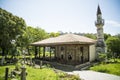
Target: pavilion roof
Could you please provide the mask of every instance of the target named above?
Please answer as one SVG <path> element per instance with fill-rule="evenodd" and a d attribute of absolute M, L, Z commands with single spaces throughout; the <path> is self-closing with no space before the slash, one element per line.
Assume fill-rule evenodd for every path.
<path fill-rule="evenodd" d="M 59 45 L 72 44 L 94 44 L 96 41 L 92 39 L 82 36 L 73 34 L 64 34 L 66 35 L 61 35 L 57 37 L 50 38 L 42 40 L 37 42 L 31 43 L 31 45 L 36 46 L 46 46 Z"/>

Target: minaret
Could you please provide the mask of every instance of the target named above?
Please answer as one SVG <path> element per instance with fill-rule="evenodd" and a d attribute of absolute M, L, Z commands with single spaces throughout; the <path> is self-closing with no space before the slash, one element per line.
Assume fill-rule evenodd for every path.
<path fill-rule="evenodd" d="M 99 6 L 98 4 L 97 12 L 96 16 L 97 14 L 97 20 L 95 21 L 95 25 L 97 28 L 97 38 L 96 47 L 96 51 L 97 55 L 99 53 L 105 53 L 105 49 L 104 36 L 103 29 L 104 23 L 104 19 L 102 19 L 102 15 L 101 10 Z"/>

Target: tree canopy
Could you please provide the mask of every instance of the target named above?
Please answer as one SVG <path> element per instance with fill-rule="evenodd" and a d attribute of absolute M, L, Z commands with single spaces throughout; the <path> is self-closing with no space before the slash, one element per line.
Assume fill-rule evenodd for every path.
<path fill-rule="evenodd" d="M 1 33 L 0 38 L 0 47 L 2 50 L 3 55 L 4 55 L 4 51 L 11 47 L 12 46 L 12 42 L 13 40 L 16 41 L 16 39 L 20 37 L 24 32 L 24 31 L 26 28 L 26 24 L 24 20 L 24 19 L 21 18 L 12 14 L 13 13 L 7 12 L 7 11 L 2 9 L 1 7 L 0 10 L 0 35 Z"/>
<path fill-rule="evenodd" d="M 112 36 L 113 37 L 109 37 L 106 41 L 107 47 L 108 47 L 108 51 L 113 53 L 114 55 L 114 53 L 118 56 L 120 56 L 120 39 L 118 37 Z"/>
<path fill-rule="evenodd" d="M 30 43 L 42 40 L 46 38 L 48 38 L 48 34 L 44 29 L 38 28 L 40 27 L 35 28 L 28 26 L 26 30 L 26 33 L 24 35 L 28 38 L 29 42 Z"/>

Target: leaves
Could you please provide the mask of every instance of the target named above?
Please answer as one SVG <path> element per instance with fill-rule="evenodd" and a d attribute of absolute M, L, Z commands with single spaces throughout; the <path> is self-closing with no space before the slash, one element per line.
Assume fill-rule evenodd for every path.
<path fill-rule="evenodd" d="M 7 48 L 11 48 L 12 44 L 11 41 L 14 40 L 18 40 L 16 39 L 18 35 L 22 35 L 25 29 L 26 25 L 25 21 L 23 19 L 18 17 L 14 15 L 9 12 L 7 12 L 7 11 L 2 9 L 1 7 L 0 10 L 0 47 L 5 49 L 6 51 Z"/>
<path fill-rule="evenodd" d="M 119 38 L 114 36 L 115 37 L 109 37 L 106 42 L 107 46 L 109 50 L 110 51 L 114 53 L 115 53 L 119 54 L 120 52 L 120 39 Z"/>

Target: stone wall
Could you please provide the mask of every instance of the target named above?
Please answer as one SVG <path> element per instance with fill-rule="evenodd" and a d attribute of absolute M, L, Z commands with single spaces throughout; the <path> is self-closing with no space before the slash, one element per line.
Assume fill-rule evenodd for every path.
<path fill-rule="evenodd" d="M 74 63 L 72 62 L 77 63 L 83 63 L 89 61 L 89 45 L 64 45 L 60 46 L 56 46 L 56 53 L 57 51 L 56 56 L 59 60 L 63 60 L 67 62 L 68 63 Z"/>

